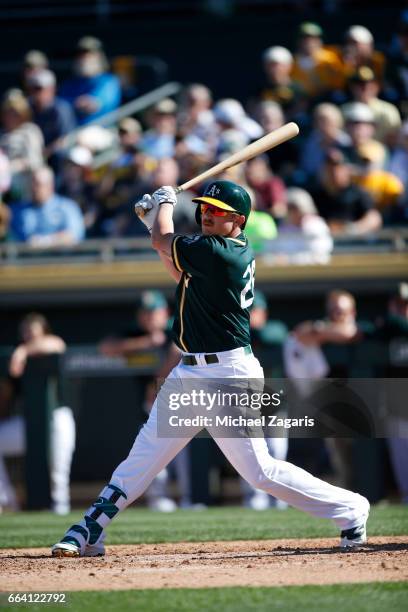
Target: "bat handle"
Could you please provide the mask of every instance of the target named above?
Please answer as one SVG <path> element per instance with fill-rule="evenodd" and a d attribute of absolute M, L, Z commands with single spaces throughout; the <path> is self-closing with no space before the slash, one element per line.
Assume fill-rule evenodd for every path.
<path fill-rule="evenodd" d="M 176 187 L 175 189 L 175 193 L 178 194 L 182 192 L 183 191 L 182 187 L 178 186 L 180 187 Z"/>

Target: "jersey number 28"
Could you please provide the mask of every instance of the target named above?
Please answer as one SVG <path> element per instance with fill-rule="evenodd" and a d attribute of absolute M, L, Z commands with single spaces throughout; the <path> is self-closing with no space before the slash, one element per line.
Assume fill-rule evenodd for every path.
<path fill-rule="evenodd" d="M 247 266 L 243 275 L 243 279 L 245 279 L 249 276 L 248 280 L 241 292 L 241 306 L 243 309 L 248 308 L 252 305 L 254 298 L 254 292 L 255 270 L 255 260 L 251 260 L 253 261 Z"/>

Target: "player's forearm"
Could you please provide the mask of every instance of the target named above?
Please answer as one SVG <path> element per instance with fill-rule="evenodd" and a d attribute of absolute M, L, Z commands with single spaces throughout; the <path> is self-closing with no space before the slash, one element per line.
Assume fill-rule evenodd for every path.
<path fill-rule="evenodd" d="M 155 250 L 163 252 L 170 257 L 171 255 L 171 245 L 174 235 L 173 210 L 173 205 L 169 203 L 162 203 L 159 207 L 152 229 L 152 245 Z"/>

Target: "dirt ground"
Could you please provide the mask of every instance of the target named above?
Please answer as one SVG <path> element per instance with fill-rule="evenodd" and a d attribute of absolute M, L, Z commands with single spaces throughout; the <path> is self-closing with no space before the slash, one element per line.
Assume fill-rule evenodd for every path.
<path fill-rule="evenodd" d="M 49 549 L 0 549 L 0 591 L 54 591 L 130 589 L 176 587 L 263 586 L 347 583 L 408 580 L 408 536 L 393 536 L 388 537 L 373 537 L 362 549 L 350 552 L 340 552 L 337 539 L 319 539 L 219 542 L 108 546 L 106 556 L 97 558 L 76 558 L 56 559 L 49 557 Z"/>

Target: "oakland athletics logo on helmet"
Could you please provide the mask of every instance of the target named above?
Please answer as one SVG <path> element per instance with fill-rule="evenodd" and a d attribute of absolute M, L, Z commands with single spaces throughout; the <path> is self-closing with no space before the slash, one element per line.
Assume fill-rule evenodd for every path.
<path fill-rule="evenodd" d="M 191 200 L 199 204 L 204 203 L 209 203 L 223 210 L 239 213 L 245 217 L 245 221 L 241 228 L 244 229 L 251 210 L 251 200 L 247 191 L 240 186 L 230 181 L 224 180 L 218 180 L 209 184 L 202 195 Z M 201 225 L 201 211 L 199 205 L 196 211 L 196 222 Z"/>

